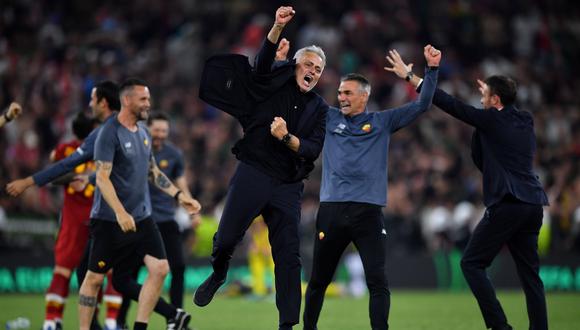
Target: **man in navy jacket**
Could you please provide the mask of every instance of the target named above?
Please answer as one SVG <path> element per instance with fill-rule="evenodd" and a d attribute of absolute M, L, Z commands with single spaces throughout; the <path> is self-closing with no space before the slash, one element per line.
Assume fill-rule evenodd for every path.
<path fill-rule="evenodd" d="M 236 246 L 255 217 L 261 214 L 267 223 L 275 268 L 276 304 L 279 311 L 279 329 L 291 329 L 299 320 L 301 293 L 298 225 L 300 217 L 300 204 L 304 185 L 302 181 L 314 167 L 313 163 L 321 151 L 324 139 L 325 119 L 328 106 L 321 97 L 312 91 L 323 71 L 325 63 L 325 54 L 319 47 L 311 46 L 298 50 L 293 61 L 274 64 L 278 40 L 285 24 L 291 20 L 294 14 L 292 7 L 280 7 L 276 13 L 275 22 L 260 50 L 253 68 L 249 66 L 247 58 L 240 55 L 223 55 L 209 59 L 206 63 L 200 86 L 200 99 L 236 117 L 244 129 L 244 137 L 236 143 L 232 151 L 240 162 L 231 181 L 225 206 L 214 240 L 212 258 L 213 273 L 196 291 L 193 302 L 199 306 L 204 306 L 210 303 L 216 291 L 225 281 L 230 260 Z"/>
<path fill-rule="evenodd" d="M 454 117 L 476 128 L 472 140 L 472 157 L 476 166 L 483 174 L 483 187 L 484 203 L 487 207 L 484 217 L 476 227 L 464 252 L 461 265 L 465 277 L 477 300 L 487 327 L 493 329 L 512 329 L 499 302 L 496 297 L 494 288 L 485 271 L 504 245 L 507 245 L 516 265 L 526 298 L 530 329 L 547 329 L 547 315 L 543 283 L 539 275 L 539 258 L 537 250 L 538 236 L 543 216 L 543 205 L 548 205 L 548 199 L 537 176 L 533 172 L 533 162 L 536 145 L 532 116 L 529 112 L 520 111 L 514 106 L 517 92 L 515 81 L 504 76 L 491 76 L 484 81 L 478 80 L 483 109 L 478 109 L 463 103 L 437 88 L 432 103 Z M 397 53 L 392 53 L 389 60 L 393 66 L 393 70 L 399 77 L 406 77 L 415 86 L 420 88 L 422 80 L 414 74 Z"/>

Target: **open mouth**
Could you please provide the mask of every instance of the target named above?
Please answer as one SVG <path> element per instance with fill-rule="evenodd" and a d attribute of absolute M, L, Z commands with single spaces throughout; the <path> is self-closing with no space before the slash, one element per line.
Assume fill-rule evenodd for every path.
<path fill-rule="evenodd" d="M 308 75 L 307 74 L 304 78 L 305 81 L 309 84 L 313 81 L 313 77 L 312 77 Z"/>

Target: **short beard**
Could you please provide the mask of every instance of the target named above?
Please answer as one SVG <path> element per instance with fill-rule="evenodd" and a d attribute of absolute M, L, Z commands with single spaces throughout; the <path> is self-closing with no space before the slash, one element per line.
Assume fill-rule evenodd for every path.
<path fill-rule="evenodd" d="M 149 116 L 149 112 L 146 110 L 142 110 L 144 111 L 140 111 L 137 116 L 137 120 L 141 121 L 145 121 L 147 120 Z"/>

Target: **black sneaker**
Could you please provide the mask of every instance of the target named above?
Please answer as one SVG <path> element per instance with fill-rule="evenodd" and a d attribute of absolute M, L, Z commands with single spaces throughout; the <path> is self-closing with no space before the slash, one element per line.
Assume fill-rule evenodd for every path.
<path fill-rule="evenodd" d="M 188 325 L 191 319 L 191 315 L 186 312 L 182 309 L 178 308 L 175 317 L 171 319 L 167 322 L 167 330 L 183 330 L 188 329 Z"/>
<path fill-rule="evenodd" d="M 221 279 L 218 279 L 214 272 L 199 286 L 194 295 L 194 299 L 193 300 L 196 305 L 202 307 L 208 305 L 211 301 L 219 288 L 225 281 L 225 277 Z"/>

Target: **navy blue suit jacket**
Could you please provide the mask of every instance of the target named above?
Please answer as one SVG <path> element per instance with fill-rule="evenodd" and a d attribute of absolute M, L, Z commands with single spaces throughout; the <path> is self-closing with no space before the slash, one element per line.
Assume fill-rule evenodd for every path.
<path fill-rule="evenodd" d="M 437 89 L 433 99 L 433 104 L 454 117 L 476 128 L 472 138 L 472 159 L 483 175 L 483 186 L 484 204 L 488 207 L 496 203 L 509 194 L 521 201 L 532 204 L 548 205 L 548 199 L 538 178 L 533 172 L 533 161 L 536 148 L 536 142 L 532 115 L 528 112 L 520 111 L 514 106 L 506 106 L 500 111 L 494 108 L 483 110 L 463 103 L 440 89 Z"/>

